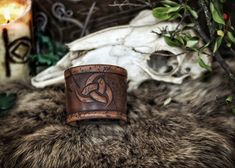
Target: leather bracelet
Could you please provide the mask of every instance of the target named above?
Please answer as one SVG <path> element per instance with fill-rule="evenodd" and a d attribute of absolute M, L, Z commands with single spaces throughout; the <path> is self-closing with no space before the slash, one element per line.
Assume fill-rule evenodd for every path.
<path fill-rule="evenodd" d="M 111 120 L 119 120 L 126 121 L 127 117 L 126 113 L 127 107 L 127 71 L 121 67 L 110 65 L 94 64 L 96 65 L 88 65 L 73 67 L 66 70 L 64 74 L 65 75 L 66 95 L 66 103 L 67 119 L 67 123 L 76 123 L 82 120 L 106 119 Z"/>

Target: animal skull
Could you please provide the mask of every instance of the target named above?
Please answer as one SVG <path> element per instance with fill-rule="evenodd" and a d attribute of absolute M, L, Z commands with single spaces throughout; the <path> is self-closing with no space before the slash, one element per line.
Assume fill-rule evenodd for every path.
<path fill-rule="evenodd" d="M 132 90 L 138 87 L 140 83 L 148 79 L 152 79 L 160 81 L 169 82 L 177 84 L 181 84 L 186 77 L 190 77 L 193 79 L 200 77 L 205 70 L 197 64 L 197 53 L 192 52 L 188 54 L 181 54 L 183 49 L 175 47 L 169 47 L 164 40 L 165 39 L 159 37 L 155 32 L 160 33 L 161 29 L 165 28 L 171 31 L 176 29 L 178 23 L 172 22 L 161 22 L 152 16 L 151 10 L 144 10 L 135 18 L 128 25 L 113 27 L 96 32 L 80 39 L 74 41 L 67 45 L 71 51 L 66 55 L 55 65 L 45 70 L 32 79 L 32 85 L 39 88 L 64 82 L 63 71 L 70 67 L 89 64 L 108 64 L 117 65 L 126 68 L 128 72 L 129 90 Z M 206 55 L 201 55 L 204 62 L 210 65 L 212 60 Z M 166 52 L 171 53 L 171 56 L 159 56 L 159 52 Z M 190 30 L 191 35 L 195 33 Z"/>

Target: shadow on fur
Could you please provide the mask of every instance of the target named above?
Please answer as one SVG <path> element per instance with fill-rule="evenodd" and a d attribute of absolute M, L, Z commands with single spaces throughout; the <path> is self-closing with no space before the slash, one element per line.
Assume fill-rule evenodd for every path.
<path fill-rule="evenodd" d="M 68 126 L 65 122 L 65 100 L 63 87 L 48 88 L 40 90 L 36 89 L 20 84 L 15 84 L 11 86 L 1 87 L 1 90 L 18 93 L 18 99 L 16 107 L 12 109 L 9 115 L 0 119 L 0 163 L 3 168 L 63 168 L 67 167 L 71 168 L 84 167 L 146 167 L 169 168 L 234 168 L 235 117 L 231 114 L 229 109 L 225 102 L 226 96 L 233 94 L 232 90 L 221 73 L 216 72 L 207 82 L 198 81 L 188 81 L 181 85 L 174 85 L 150 81 L 146 82 L 137 90 L 129 94 L 128 99 L 128 123 L 125 125 L 83 125 L 78 128 Z M 172 97 L 172 102 L 164 108 L 163 103 L 168 97 Z"/>

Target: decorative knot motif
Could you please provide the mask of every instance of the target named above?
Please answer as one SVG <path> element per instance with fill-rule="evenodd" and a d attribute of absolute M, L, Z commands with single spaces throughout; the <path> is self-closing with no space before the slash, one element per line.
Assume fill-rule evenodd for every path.
<path fill-rule="evenodd" d="M 85 87 L 78 92 L 78 90 L 74 89 L 76 96 L 81 102 L 87 103 L 98 102 L 106 104 L 106 107 L 109 106 L 113 99 L 113 95 L 112 91 L 110 87 L 105 81 L 102 76 L 102 74 L 93 74 L 88 78 L 86 82 Z"/>

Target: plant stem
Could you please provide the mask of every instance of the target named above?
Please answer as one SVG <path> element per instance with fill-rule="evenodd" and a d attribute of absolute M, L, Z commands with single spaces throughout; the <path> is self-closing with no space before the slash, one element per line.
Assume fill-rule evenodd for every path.
<path fill-rule="evenodd" d="M 214 55 L 214 56 L 216 60 L 224 70 L 230 78 L 231 79 L 232 79 L 234 83 L 235 81 L 235 77 L 233 73 L 228 65 L 222 57 L 220 53 L 219 52 L 218 50 Z"/>
<path fill-rule="evenodd" d="M 235 77 L 229 66 L 222 57 L 219 51 L 217 51 L 214 55 L 214 56 L 216 60 L 223 69 L 225 72 L 234 83 L 235 83 Z M 209 43 L 211 41 L 210 39 L 202 29 L 199 23 L 197 21 L 195 28 L 195 29 L 199 34 L 205 43 Z M 210 46 L 210 50 L 212 51 L 213 50 Z"/>
<path fill-rule="evenodd" d="M 235 56 L 235 52 L 231 47 L 230 49 L 230 53 Z"/>
<path fill-rule="evenodd" d="M 83 37 L 84 36 L 89 22 L 94 10 L 96 3 L 97 2 L 93 2 L 93 3 L 87 15 L 85 23 L 83 27 L 82 32 L 80 36 L 81 37 Z"/>
<path fill-rule="evenodd" d="M 198 21 L 195 21 L 195 28 L 194 28 L 199 34 L 205 43 L 211 42 L 210 41 L 210 39 L 209 38 L 203 30 L 200 25 Z"/>
<path fill-rule="evenodd" d="M 208 30 L 209 28 L 210 39 L 213 40 L 214 38 L 215 29 L 215 25 L 211 22 L 212 18 L 212 17 L 206 4 L 205 0 L 199 0 L 199 4 L 202 8 L 204 12 L 207 24 Z"/>

